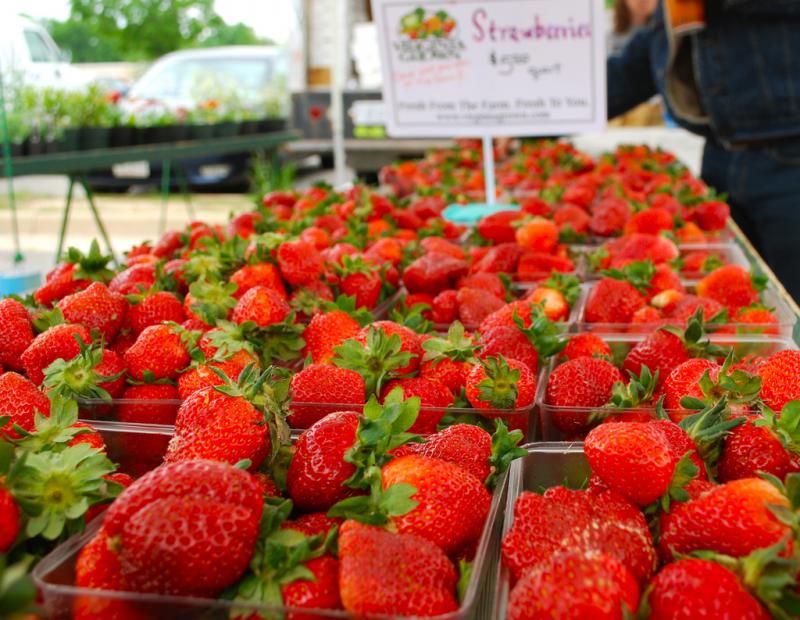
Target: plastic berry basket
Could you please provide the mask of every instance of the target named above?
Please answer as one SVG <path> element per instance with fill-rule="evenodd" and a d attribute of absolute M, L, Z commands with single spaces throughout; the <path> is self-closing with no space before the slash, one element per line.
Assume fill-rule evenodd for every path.
<path fill-rule="evenodd" d="M 159 620 L 166 618 L 178 618 L 182 620 L 229 620 L 234 609 L 244 617 L 248 612 L 261 612 L 266 617 L 285 618 L 296 612 L 304 618 L 343 620 L 351 619 L 400 620 L 409 617 L 381 614 L 356 616 L 345 611 L 302 609 L 271 606 L 250 606 L 228 601 L 124 592 L 92 590 L 74 586 L 76 564 L 80 551 L 91 539 L 100 526 L 100 519 L 95 519 L 84 534 L 74 536 L 47 555 L 33 570 L 33 580 L 39 592 L 39 606 L 42 617 L 48 620 L 70 620 L 76 600 L 80 598 L 93 598 L 137 604 L 138 617 Z M 505 502 L 507 473 L 499 479 L 493 494 L 490 510 L 476 550 L 473 568 L 460 608 L 453 612 L 436 616 L 435 620 L 483 620 L 490 617 L 494 604 L 494 588 L 499 561 L 502 518 Z"/>
<path fill-rule="evenodd" d="M 529 455 L 516 460 L 511 466 L 508 473 L 505 513 L 502 522 L 502 533 L 504 537 L 513 524 L 515 503 L 523 491 L 538 492 L 542 489 L 562 485 L 572 488 L 580 488 L 588 479 L 591 473 L 588 463 L 584 455 L 582 443 L 553 443 L 544 442 L 525 446 Z M 508 598 L 510 591 L 510 574 L 506 567 L 500 566 L 496 572 L 495 591 L 494 600 L 495 604 L 494 613 L 486 618 L 506 618 Z"/>
<path fill-rule="evenodd" d="M 600 419 L 623 414 L 642 413 L 655 415 L 655 407 L 643 407 L 625 410 L 611 408 L 561 407 L 545 403 L 547 381 L 558 364 L 556 360 L 551 360 L 549 364 L 541 370 L 537 382 L 537 391 L 531 434 L 545 442 L 570 441 L 581 441 L 592 425 L 592 418 Z M 768 356 L 780 350 L 797 349 L 796 343 L 789 337 L 781 337 L 754 335 L 744 335 L 710 334 L 710 341 L 724 347 L 730 347 L 739 358 L 749 355 Z M 614 361 L 621 361 L 637 342 L 645 337 L 641 334 L 618 334 L 597 334 L 611 346 Z M 577 419 L 587 419 L 586 427 L 578 433 L 565 428 L 568 424 L 560 423 L 561 420 L 572 420 Z M 667 409 L 668 415 L 672 411 Z"/>
<path fill-rule="evenodd" d="M 696 252 L 707 252 L 720 258 L 724 265 L 732 264 L 741 266 L 750 269 L 750 263 L 740 246 L 732 242 L 721 242 L 717 243 L 691 244 L 682 244 L 678 246 L 680 259 Z M 581 246 L 579 250 L 583 256 L 585 271 L 585 280 L 589 281 L 599 279 L 603 276 L 591 266 L 588 255 L 597 250 L 598 246 Z M 705 274 L 698 271 L 681 271 L 680 276 L 688 280 L 700 280 Z"/>
<path fill-rule="evenodd" d="M 581 293 L 575 304 L 576 312 L 574 325 L 578 332 L 627 333 L 649 333 L 659 325 L 644 323 L 639 324 L 619 323 L 594 323 L 586 321 L 585 314 L 588 299 L 593 283 L 586 283 L 581 286 Z M 771 309 L 777 319 L 778 323 L 772 327 L 777 330 L 777 336 L 791 336 L 797 318 L 787 303 L 772 284 L 768 284 L 766 288 L 760 293 L 762 303 Z M 764 327 L 751 324 L 730 322 L 722 324 L 706 324 L 707 331 L 732 330 L 739 335 L 760 334 Z M 688 293 L 695 293 L 697 281 L 687 281 L 683 282 Z"/>
<path fill-rule="evenodd" d="M 113 422 L 92 420 L 91 424 L 100 434 L 104 441 L 109 459 L 118 465 L 118 471 L 129 474 L 133 477 L 138 477 L 160 465 L 169 442 L 174 432 L 172 426 L 149 424 L 126 424 Z"/>

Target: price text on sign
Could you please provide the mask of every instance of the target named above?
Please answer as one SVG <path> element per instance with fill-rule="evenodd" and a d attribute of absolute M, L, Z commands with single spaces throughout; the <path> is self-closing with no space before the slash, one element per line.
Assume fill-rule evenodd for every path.
<path fill-rule="evenodd" d="M 410 137 L 417 136 L 555 135 L 601 130 L 606 124 L 605 49 L 605 15 L 602 0 L 371 0 L 379 34 L 384 83 L 385 119 L 389 135 Z"/>

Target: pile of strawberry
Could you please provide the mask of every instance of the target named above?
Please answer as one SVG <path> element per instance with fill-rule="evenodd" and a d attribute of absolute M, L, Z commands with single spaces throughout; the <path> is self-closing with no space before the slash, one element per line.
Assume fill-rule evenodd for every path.
<path fill-rule="evenodd" d="M 800 398 L 800 388 L 795 378 L 800 370 L 800 352 L 792 349 L 780 350 L 778 343 L 766 342 L 750 346 L 746 343 L 726 343 L 724 338 L 716 337 L 712 341 L 705 333 L 702 315 L 699 311 L 689 319 L 686 329 L 674 327 L 659 327 L 634 342 L 614 351 L 608 342 L 595 333 L 578 334 L 571 337 L 546 379 L 544 399 L 546 422 L 569 438 L 582 437 L 595 425 L 620 419 L 650 418 L 658 406 L 663 406 L 672 420 L 677 422 L 694 410 L 712 404 L 724 396 L 731 407 L 740 413 L 755 411 L 761 402 L 778 411 L 788 402 Z"/>
<path fill-rule="evenodd" d="M 573 617 L 610 618 L 636 617 L 666 619 L 689 618 L 741 618 L 760 619 L 797 617 L 800 594 L 797 587 L 800 570 L 800 473 L 800 401 L 791 400 L 780 410 L 744 411 L 724 398 L 677 423 L 665 416 L 641 421 L 618 421 L 598 426 L 587 435 L 583 449 L 592 473 L 586 489 L 551 487 L 542 494 L 524 491 L 515 502 L 513 524 L 503 540 L 502 553 L 512 581 L 507 617 L 511 620 L 550 617 Z"/>
<path fill-rule="evenodd" d="M 302 433 L 291 451 L 269 449 L 264 453 L 254 431 L 234 442 L 231 434 L 215 434 L 214 442 L 196 443 L 177 426 L 165 464 L 138 479 L 114 501 L 88 544 L 82 548 L 76 567 L 76 585 L 84 588 L 229 600 L 232 618 L 261 618 L 282 608 L 344 610 L 354 614 L 432 616 L 457 610 L 470 579 L 469 570 L 490 511 L 492 487 L 500 474 L 524 451 L 516 447 L 522 433 L 509 433 L 500 422 L 494 436 L 476 426 L 459 424 L 423 439 L 408 432 L 417 419 L 421 402 L 394 390 L 381 405 L 373 397 L 360 415 L 349 411 L 331 413 Z M 179 418 L 196 418 L 200 408 L 210 408 L 220 417 L 243 420 L 247 409 L 266 411 L 260 390 L 235 392 L 228 388 L 213 387 L 183 403 Z M 159 610 L 142 601 L 82 593 L 76 601 L 73 618 L 142 618 Z"/>

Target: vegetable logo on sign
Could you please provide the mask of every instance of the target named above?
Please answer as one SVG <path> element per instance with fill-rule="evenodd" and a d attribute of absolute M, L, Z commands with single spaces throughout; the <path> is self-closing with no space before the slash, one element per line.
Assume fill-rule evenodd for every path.
<path fill-rule="evenodd" d="M 427 11 L 423 8 L 419 7 L 401 17 L 399 24 L 400 40 L 395 41 L 394 46 L 401 61 L 414 61 L 458 59 L 464 46 L 457 36 L 457 21 L 445 10 Z"/>

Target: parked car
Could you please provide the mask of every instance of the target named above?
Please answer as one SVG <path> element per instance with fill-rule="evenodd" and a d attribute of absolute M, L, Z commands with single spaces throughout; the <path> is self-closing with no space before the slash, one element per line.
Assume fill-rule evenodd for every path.
<path fill-rule="evenodd" d="M 166 110 L 181 116 L 201 108 L 211 100 L 219 100 L 220 105 L 225 105 L 226 98 L 234 98 L 239 106 L 261 106 L 270 92 L 279 100 L 284 97 L 286 102 L 279 102 L 285 113 L 288 108 L 287 74 L 288 62 L 285 52 L 280 48 L 271 46 L 230 46 L 226 47 L 185 50 L 168 54 L 158 60 L 120 97 L 119 104 L 123 111 L 142 119 L 155 118 Z M 177 164 L 182 170 L 190 186 L 194 188 L 241 190 L 248 187 L 249 152 L 180 160 Z M 162 171 L 160 163 L 137 162 L 137 165 L 126 165 L 91 172 L 87 177 L 91 186 L 98 191 L 122 191 L 133 185 L 153 184 L 160 183 Z"/>
<path fill-rule="evenodd" d="M 38 87 L 76 88 L 86 85 L 86 79 L 70 63 L 68 55 L 61 51 L 45 29 L 41 25 L 29 18 L 0 10 L 0 70 L 7 84 L 16 79 Z"/>

